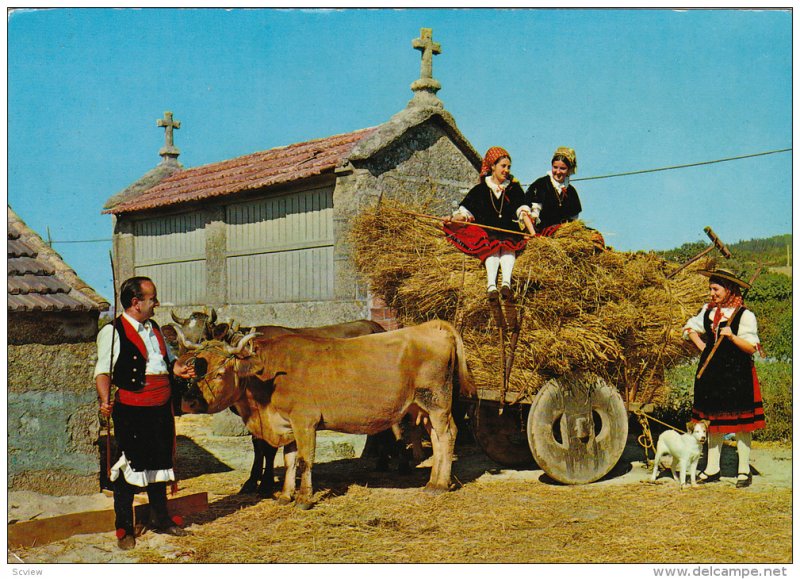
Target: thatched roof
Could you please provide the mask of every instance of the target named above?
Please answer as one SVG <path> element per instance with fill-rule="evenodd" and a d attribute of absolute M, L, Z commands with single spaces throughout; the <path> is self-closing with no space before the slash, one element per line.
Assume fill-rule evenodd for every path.
<path fill-rule="evenodd" d="M 8 312 L 53 311 L 106 311 L 110 304 L 83 281 L 37 234 L 26 225 L 12 209 L 8 206 L 7 262 Z"/>

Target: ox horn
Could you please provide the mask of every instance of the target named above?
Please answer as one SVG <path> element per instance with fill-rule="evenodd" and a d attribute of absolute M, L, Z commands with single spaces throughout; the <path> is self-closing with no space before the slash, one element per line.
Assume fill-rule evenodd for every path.
<path fill-rule="evenodd" d="M 178 336 L 178 340 L 182 347 L 188 351 L 200 349 L 201 345 L 190 341 L 186 339 L 184 335 L 180 326 L 173 326 Z"/>
<path fill-rule="evenodd" d="M 176 316 L 175 312 L 172 310 L 170 310 L 171 316 L 174 322 L 180 325 L 181 326 L 183 326 L 188 323 L 188 318 L 186 319 L 182 319 Z"/>
<path fill-rule="evenodd" d="M 257 332 L 252 332 L 243 336 L 235 345 L 225 344 L 225 351 L 230 355 L 236 355 L 240 354 L 248 343 L 254 338 L 261 334 Z"/>
<path fill-rule="evenodd" d="M 210 319 L 210 323 L 213 324 L 215 323 L 217 319 L 217 315 L 216 311 L 212 306 L 211 310 Z"/>

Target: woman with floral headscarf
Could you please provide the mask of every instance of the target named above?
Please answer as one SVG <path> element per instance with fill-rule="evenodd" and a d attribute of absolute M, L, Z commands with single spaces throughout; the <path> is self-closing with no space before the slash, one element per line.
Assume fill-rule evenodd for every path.
<path fill-rule="evenodd" d="M 544 235 L 550 235 L 560 224 L 576 220 L 582 209 L 576 189 L 569 182 L 570 178 L 577 170 L 577 158 L 574 150 L 567 147 L 560 147 L 554 152 L 551 162 L 551 168 L 546 175 L 533 182 L 528 189 L 525 195 L 525 202 L 531 207 L 531 216 L 535 223 L 537 232 Z"/>
<path fill-rule="evenodd" d="M 445 230 L 448 240 L 464 253 L 477 257 L 484 263 L 487 273 L 487 290 L 490 301 L 497 301 L 500 294 L 505 299 L 512 297 L 511 278 L 517 252 L 524 249 L 528 237 L 520 233 L 520 225 L 524 225 L 530 235 L 534 235 L 534 227 L 529 215 L 531 209 L 524 203 L 524 193 L 519 182 L 510 174 L 511 158 L 508 152 L 500 147 L 491 147 L 483 158 L 478 184 L 471 189 L 451 217 L 446 218 Z M 463 225 L 463 223 L 475 223 L 492 227 L 496 229 L 484 229 L 474 225 Z M 501 284 L 499 292 L 497 286 L 497 274 L 501 270 Z"/>
<path fill-rule="evenodd" d="M 750 286 L 728 270 L 718 269 L 713 271 L 704 270 L 697 272 L 709 278 L 710 302 L 702 307 L 699 313 L 687 321 L 683 330 L 684 338 L 693 342 L 701 352 L 698 375 L 694 387 L 693 420 L 709 420 L 708 455 L 706 469 L 696 477 L 700 485 L 720 481 L 720 459 L 724 433 L 735 433 L 739 463 L 736 488 L 748 487 L 752 481 L 749 461 L 752 431 L 766 427 L 759 384 L 752 356 L 759 346 L 756 316 L 744 307 L 741 289 Z M 721 342 L 711 358 L 717 341 Z"/>

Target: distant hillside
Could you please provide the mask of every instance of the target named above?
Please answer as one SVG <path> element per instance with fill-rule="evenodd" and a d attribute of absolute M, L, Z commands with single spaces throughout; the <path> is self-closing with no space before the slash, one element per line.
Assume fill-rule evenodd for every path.
<path fill-rule="evenodd" d="M 793 256 L 791 255 L 792 239 L 792 234 L 785 234 L 763 239 L 752 239 L 727 245 L 733 256 L 730 260 L 723 259 L 717 250 L 708 255 L 717 257 L 720 264 L 729 269 L 741 271 L 752 270 L 755 264 L 760 263 L 769 268 L 781 268 L 781 272 L 788 265 L 792 265 Z M 710 240 L 708 243 L 700 242 L 686 243 L 676 249 L 655 252 L 668 260 L 682 263 L 690 259 L 710 245 Z M 791 275 L 790 270 L 787 275 Z"/>

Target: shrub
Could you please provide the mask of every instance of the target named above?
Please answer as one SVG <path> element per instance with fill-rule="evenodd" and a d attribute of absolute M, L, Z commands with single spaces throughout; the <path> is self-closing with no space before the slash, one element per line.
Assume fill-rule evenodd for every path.
<path fill-rule="evenodd" d="M 791 301 L 768 300 L 760 303 L 751 303 L 749 306 L 756 315 L 758 320 L 758 332 L 763 346 L 768 357 L 788 361 L 792 359 L 793 334 L 792 329 L 792 320 L 793 316 Z"/>
<path fill-rule="evenodd" d="M 792 433 L 792 364 L 780 361 L 755 361 L 760 384 L 766 420 L 766 428 L 755 432 L 754 439 L 764 441 L 791 441 Z M 684 364 L 670 369 L 667 373 L 666 379 L 669 386 L 669 394 L 666 400 L 654 410 L 653 415 L 660 420 L 674 426 L 681 428 L 690 420 L 693 401 L 693 393 L 694 377 L 697 370 L 697 360 L 691 364 Z"/>
<path fill-rule="evenodd" d="M 761 274 L 747 293 L 747 302 L 759 303 L 774 300 L 791 300 L 792 296 L 792 280 L 787 276 L 783 274 L 771 272 L 766 272 Z"/>

